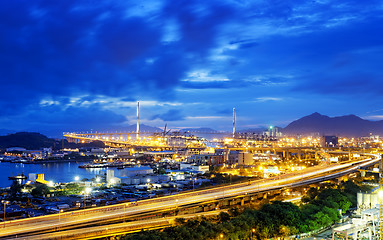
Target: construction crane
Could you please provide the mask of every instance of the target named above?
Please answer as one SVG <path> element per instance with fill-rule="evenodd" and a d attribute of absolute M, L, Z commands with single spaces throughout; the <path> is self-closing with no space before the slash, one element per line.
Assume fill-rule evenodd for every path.
<path fill-rule="evenodd" d="M 163 137 L 165 137 L 171 130 L 170 128 L 167 132 L 167 125 L 166 123 L 164 129 L 163 133 Z"/>

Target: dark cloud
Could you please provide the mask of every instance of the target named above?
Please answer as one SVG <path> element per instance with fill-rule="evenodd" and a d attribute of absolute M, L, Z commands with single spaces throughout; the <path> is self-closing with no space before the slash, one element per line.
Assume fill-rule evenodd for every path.
<path fill-rule="evenodd" d="M 383 80 L 383 75 L 375 75 L 375 76 L 363 73 L 353 73 L 353 74 L 338 76 L 339 77 L 328 75 L 328 74 L 320 76 L 307 76 L 306 75 L 307 79 L 311 79 L 311 81 L 305 81 L 300 85 L 295 87 L 294 90 L 298 91 L 302 91 L 320 94 L 324 95 L 328 95 L 339 94 L 344 95 L 363 96 L 368 97 L 377 93 L 381 93 L 383 90 L 381 83 Z"/>
<path fill-rule="evenodd" d="M 202 82 L 191 82 L 187 81 L 189 82 L 184 82 L 180 85 L 185 88 L 196 89 L 222 89 L 231 88 L 235 87 L 233 83 L 230 81 L 222 82 L 224 81 L 220 81 Z"/>
<path fill-rule="evenodd" d="M 310 34 L 307 38 L 296 39 L 303 49 L 296 52 L 297 56 L 304 57 L 298 60 L 302 65 L 307 71 L 297 78 L 296 84 L 294 90 L 320 93 L 321 94 L 326 94 L 358 95 L 369 94 L 380 95 L 383 88 L 381 82 L 383 78 L 380 69 L 382 69 L 383 65 L 379 59 L 383 51 L 383 35 L 378 33 L 383 32 L 383 19 L 374 17 L 359 23 L 354 23 L 343 28 L 314 34 Z M 303 63 L 306 58 L 307 62 Z"/>
<path fill-rule="evenodd" d="M 69 107 L 64 109 L 60 106 L 55 105 L 30 109 L 28 112 L 14 116 L 10 119 L 5 117 L 0 118 L 0 125 L 20 131 L 20 130 L 27 131 L 37 131 L 51 136 L 58 137 L 65 131 L 85 131 L 93 129 L 104 130 L 113 128 L 118 129 L 125 125 L 127 120 L 126 117 L 108 110 L 105 110 L 96 104 L 86 107 Z"/>
<path fill-rule="evenodd" d="M 171 91 L 185 75 L 194 60 L 193 56 L 204 57 L 215 44 L 218 27 L 231 17 L 232 9 L 224 4 L 202 3 L 197 1 L 165 2 L 165 6 L 157 15 L 150 17 L 126 16 L 128 6 L 116 1 L 105 2 L 73 1 L 54 2 L 41 0 L 42 1 L 14 1 L 3 4 L 0 11 L 1 33 L 0 48 L 2 54 L 0 58 L 1 69 L 0 73 L 3 93 L 0 97 L 0 107 L 17 111 L 16 105 L 35 105 L 45 96 L 64 96 L 80 94 L 116 96 L 132 95 L 134 99 L 149 92 L 153 98 L 164 99 L 172 97 Z M 162 23 L 170 18 L 175 19 L 180 28 L 181 39 L 176 42 L 162 43 L 163 34 Z M 6 100 L 18 95 L 13 104 Z M 198 11 L 197 6 L 202 6 L 203 12 Z"/>
<path fill-rule="evenodd" d="M 164 121 L 177 121 L 184 120 L 185 116 L 182 113 L 182 111 L 174 109 L 172 109 L 166 112 L 161 114 L 157 114 L 153 116 L 152 116 L 151 120 L 160 119 Z"/>
<path fill-rule="evenodd" d="M 32 127 L 47 126 L 51 128 L 100 128 L 104 125 L 115 125 L 124 122 L 124 117 L 105 108 L 124 111 L 122 102 L 113 105 L 112 100 L 133 102 L 137 100 L 179 102 L 190 100 L 206 101 L 205 106 L 209 109 L 217 104 L 212 97 L 206 98 L 210 90 L 222 107 L 226 104 L 234 105 L 231 97 L 224 101 L 218 96 L 220 91 L 232 89 L 233 97 L 250 98 L 257 94 L 262 96 L 289 95 L 316 93 L 320 96 L 352 96 L 366 92 L 380 96 L 382 89 L 383 20 L 380 1 L 337 0 L 333 1 L 276 0 L 244 1 L 159 0 L 160 4 L 146 7 L 159 8 L 145 14 L 138 12 L 145 8 L 143 3 L 135 10 L 133 2 L 73 0 L 60 1 L 38 0 L 31 1 L 16 0 L 3 3 L 0 9 L 0 100 L 0 123 L 13 129 L 21 128 L 28 124 Z M 163 104 L 163 113 L 152 117 L 166 121 L 185 120 L 181 112 Z M 201 70 L 210 74 L 206 81 L 202 79 L 187 79 L 191 72 Z M 229 81 L 214 81 L 213 76 L 222 76 Z M 98 101 L 103 98 L 107 99 L 105 104 Z M 75 104 L 71 101 L 75 98 L 80 99 Z M 178 93 L 174 89 L 187 91 Z M 196 108 L 191 111 L 197 112 L 201 110 Z"/>
<path fill-rule="evenodd" d="M 32 122 L 57 125 L 62 125 L 60 126 L 68 125 L 74 127 L 80 127 L 86 125 L 90 127 L 99 127 L 107 125 L 116 124 L 121 124 L 127 120 L 124 116 L 120 115 L 108 110 L 104 110 L 96 104 L 89 107 L 69 107 L 63 110 L 59 107 L 53 106 L 42 108 L 35 112 L 30 112 L 29 116 Z"/>
<path fill-rule="evenodd" d="M 222 115 L 228 116 L 234 111 L 232 110 L 234 109 L 230 108 L 225 107 L 225 108 L 214 109 L 214 110 L 217 114 Z"/>
<path fill-rule="evenodd" d="M 236 16 L 236 10 L 233 5 L 228 4 L 223 1 L 192 1 L 188 0 L 174 1 L 169 0 L 164 10 L 165 16 L 167 18 L 173 18 L 177 19 L 179 24 L 183 46 L 186 52 L 199 54 L 199 57 L 204 55 L 213 47 L 215 47 L 216 41 L 216 36 L 220 27 L 229 20 Z"/>

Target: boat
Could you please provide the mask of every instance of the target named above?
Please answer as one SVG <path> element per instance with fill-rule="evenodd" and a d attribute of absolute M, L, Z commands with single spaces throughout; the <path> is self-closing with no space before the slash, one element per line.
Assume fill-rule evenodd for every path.
<path fill-rule="evenodd" d="M 9 180 L 26 180 L 27 178 L 27 176 L 23 174 L 19 174 L 15 176 L 8 177 Z"/>

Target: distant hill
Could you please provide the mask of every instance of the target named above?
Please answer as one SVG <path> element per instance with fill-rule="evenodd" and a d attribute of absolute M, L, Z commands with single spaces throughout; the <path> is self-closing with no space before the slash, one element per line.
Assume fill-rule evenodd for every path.
<path fill-rule="evenodd" d="M 164 131 L 160 128 L 149 126 L 144 124 L 140 124 L 140 129 L 139 127 L 140 132 L 161 132 Z M 136 130 L 136 125 L 134 124 L 135 125 L 131 125 L 118 130 L 119 131 L 135 132 Z"/>
<path fill-rule="evenodd" d="M 0 136 L 4 136 L 10 134 L 17 132 L 12 130 L 6 129 L 0 129 Z"/>
<path fill-rule="evenodd" d="M 376 134 L 383 134 L 383 121 L 374 121 L 366 120 L 354 115 L 350 115 L 335 117 L 329 117 L 316 112 L 312 114 L 301 118 L 297 120 L 292 122 L 281 131 L 286 134 L 303 134 L 318 133 L 321 135 L 333 135 L 349 137 L 356 137 L 367 136 L 371 133 Z"/>
<path fill-rule="evenodd" d="M 267 127 L 258 127 L 260 128 L 256 128 L 242 129 L 237 131 L 237 132 L 242 133 L 261 133 L 267 129 Z"/>
<path fill-rule="evenodd" d="M 104 143 L 100 141 L 96 141 L 89 143 L 78 144 L 74 143 L 70 143 L 65 140 L 58 140 L 46 137 L 46 136 L 39 133 L 29 132 L 18 132 L 18 133 L 6 135 L 7 136 L 0 136 L 0 149 L 4 149 L 12 147 L 21 147 L 25 148 L 29 150 L 37 150 L 43 148 L 48 148 L 59 149 L 63 146 L 67 148 L 93 147 L 105 147 Z"/>
<path fill-rule="evenodd" d="M 0 136 L 0 148 L 18 147 L 22 147 L 30 150 L 43 148 L 48 147 L 52 147 L 55 145 L 56 141 L 57 140 L 51 139 L 39 133 L 27 132 L 19 132 L 17 133 L 11 134 L 4 136 Z"/>
<path fill-rule="evenodd" d="M 180 132 L 190 132 L 205 133 L 218 133 L 218 131 L 211 128 L 204 128 L 200 127 L 202 128 L 189 128 L 181 129 Z"/>

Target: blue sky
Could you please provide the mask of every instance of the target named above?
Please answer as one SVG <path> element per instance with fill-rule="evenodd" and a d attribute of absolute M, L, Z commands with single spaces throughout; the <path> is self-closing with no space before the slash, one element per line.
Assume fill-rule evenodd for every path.
<path fill-rule="evenodd" d="M 4 2 L 0 10 L 0 65 L 0 129 L 37 131 L 53 136 L 59 136 L 62 131 L 97 130 L 118 130 L 135 122 L 136 102 L 141 102 L 141 123 L 162 128 L 166 122 L 170 128 L 205 127 L 230 131 L 232 124 L 232 108 L 236 107 L 238 128 L 242 129 L 270 125 L 284 126 L 295 119 L 316 112 L 331 116 L 354 114 L 373 121 L 383 119 L 382 93 L 383 89 L 383 2 L 372 0 L 367 1 L 351 0 L 316 0 L 310 1 L 290 0 L 220 0 L 198 1 L 194 0 L 98 1 L 80 1 L 17 0 Z"/>

